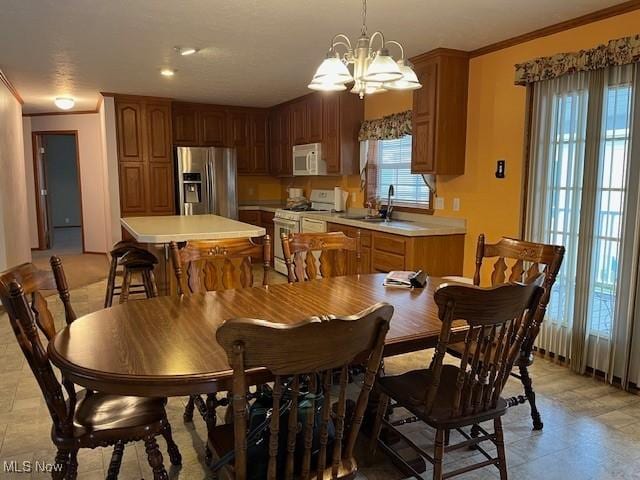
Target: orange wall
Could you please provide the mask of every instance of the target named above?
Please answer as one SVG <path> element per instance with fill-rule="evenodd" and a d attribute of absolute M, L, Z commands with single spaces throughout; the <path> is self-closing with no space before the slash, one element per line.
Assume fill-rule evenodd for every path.
<path fill-rule="evenodd" d="M 474 267 L 475 242 L 479 233 L 485 233 L 491 242 L 502 236 L 519 236 L 523 188 L 523 153 L 526 88 L 513 85 L 514 64 L 542 56 L 591 48 L 612 39 L 640 33 L 640 9 L 630 13 L 614 17 L 525 43 L 472 59 L 470 65 L 465 174 L 457 177 L 437 177 L 438 196 L 445 198 L 445 209 L 437 211 L 437 215 L 466 218 L 467 222 L 464 271 L 466 276 L 472 274 Z M 499 180 L 494 177 L 497 159 L 506 159 L 506 178 Z M 452 202 L 455 197 L 460 198 L 461 207 L 459 212 L 452 211 Z"/>
<path fill-rule="evenodd" d="M 253 201 L 277 201 L 281 200 L 281 179 L 268 176 L 252 176 L 238 175 L 238 199 L 240 203 L 245 203 Z"/>

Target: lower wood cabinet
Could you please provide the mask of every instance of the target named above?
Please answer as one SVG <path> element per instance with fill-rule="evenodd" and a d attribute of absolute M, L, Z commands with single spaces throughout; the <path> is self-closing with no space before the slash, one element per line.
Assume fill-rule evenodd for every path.
<path fill-rule="evenodd" d="M 259 226 L 265 229 L 266 233 L 271 238 L 271 264 L 273 267 L 273 262 L 274 254 L 273 256 L 275 242 L 274 235 L 274 223 L 273 225 L 274 212 L 263 211 L 259 210 L 239 210 L 238 219 L 239 221 L 253 225 Z M 262 243 L 262 237 L 258 237 L 257 241 Z M 262 261 L 262 258 L 253 260 L 258 260 Z"/>
<path fill-rule="evenodd" d="M 422 270 L 431 276 L 462 275 L 464 251 L 464 234 L 432 236 L 411 237 L 364 229 L 332 223 L 328 223 L 328 232 L 340 231 L 351 237 L 355 238 L 359 229 L 361 236 L 361 273 L 388 272 L 394 270 Z M 355 254 L 349 257 L 348 273 L 352 274 L 356 272 Z"/>

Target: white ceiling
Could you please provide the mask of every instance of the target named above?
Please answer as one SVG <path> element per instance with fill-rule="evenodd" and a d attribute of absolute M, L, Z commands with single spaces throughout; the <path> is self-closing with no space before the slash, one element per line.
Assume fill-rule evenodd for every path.
<path fill-rule="evenodd" d="M 95 109 L 100 91 L 171 97 L 175 99 L 235 105 L 270 106 L 308 92 L 306 85 L 326 51 L 332 34 L 344 32 L 354 38 L 359 34 L 361 0 L 0 0 L 0 67 L 14 84 L 25 101 L 24 112 L 31 113 L 56 110 L 52 102 L 55 97 L 70 95 L 77 99 L 75 110 Z M 368 31 L 382 30 L 387 38 L 400 41 L 411 56 L 439 47 L 470 50 L 622 2 L 613 0 L 368 0 Z M 178 45 L 202 48 L 198 55 L 179 57 L 172 48 Z M 173 78 L 160 77 L 159 72 L 162 67 L 173 67 L 178 71 Z"/>

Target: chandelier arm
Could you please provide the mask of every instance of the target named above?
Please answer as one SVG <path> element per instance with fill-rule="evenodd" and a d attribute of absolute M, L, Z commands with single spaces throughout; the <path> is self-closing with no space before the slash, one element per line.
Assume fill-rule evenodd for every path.
<path fill-rule="evenodd" d="M 384 34 L 380 31 L 375 31 L 371 36 L 369 40 L 369 49 L 372 50 L 373 42 L 374 44 L 374 40 L 378 35 L 380 38 L 381 44 L 381 48 L 384 48 L 385 46 Z"/>
<path fill-rule="evenodd" d="M 340 33 L 335 35 L 334 36 L 331 41 L 331 47 L 336 46 L 334 45 L 342 44 L 346 46 L 351 51 L 352 47 L 349 37 L 344 34 Z M 336 40 L 340 39 L 344 40 L 344 43 Z"/>
<path fill-rule="evenodd" d="M 401 58 L 400 60 L 404 61 L 405 59 L 405 55 L 403 46 L 399 42 L 392 40 L 388 40 L 385 45 L 393 44 L 399 47 L 401 54 Z"/>

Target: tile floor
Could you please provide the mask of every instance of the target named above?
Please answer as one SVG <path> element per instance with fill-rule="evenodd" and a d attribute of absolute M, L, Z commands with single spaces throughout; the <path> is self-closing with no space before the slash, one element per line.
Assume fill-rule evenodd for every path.
<path fill-rule="evenodd" d="M 629 394 L 595 380 L 570 373 L 567 369 L 540 358 L 533 364 L 532 373 L 545 426 L 542 432 L 531 432 L 527 404 L 510 409 L 504 418 L 509 474 L 511 479 L 570 479 L 575 480 L 640 478 L 640 397 Z M 3 471 L 5 462 L 32 460 L 52 462 L 55 452 L 49 437 L 51 422 L 39 390 L 16 342 L 5 314 L 0 316 L 0 478 L 49 478 L 47 473 L 13 474 Z M 183 467 L 170 469 L 170 478 L 191 479 L 213 478 L 203 463 L 205 428 L 200 418 L 195 418 L 193 424 L 184 424 L 182 417 L 185 398 L 172 398 L 167 406 L 175 437 L 183 457 Z M 137 443 L 126 448 L 119 479 L 152 479 L 143 446 Z M 82 450 L 79 455 L 79 478 L 90 480 L 104 477 L 110 458 L 110 449 Z M 104 283 L 100 282 L 72 291 L 72 301 L 79 315 L 99 309 L 103 301 Z M 379 454 L 375 459 L 368 458 L 361 462 L 362 477 L 371 480 L 394 480 L 406 477 Z M 386 370 L 391 374 L 425 365 L 430 357 L 429 351 L 387 359 Z M 445 458 L 448 468 L 458 468 L 477 459 L 475 451 L 460 450 Z M 433 433 L 422 431 L 418 423 L 405 426 L 415 441 L 428 448 L 433 444 Z M 496 468 L 489 467 L 458 477 L 464 479 L 498 479 Z M 58 325 L 63 325 L 61 306 L 55 297 L 49 297 Z M 520 393 L 518 380 L 511 379 L 506 388 L 508 396 Z M 432 478 L 429 468 L 424 478 Z"/>

